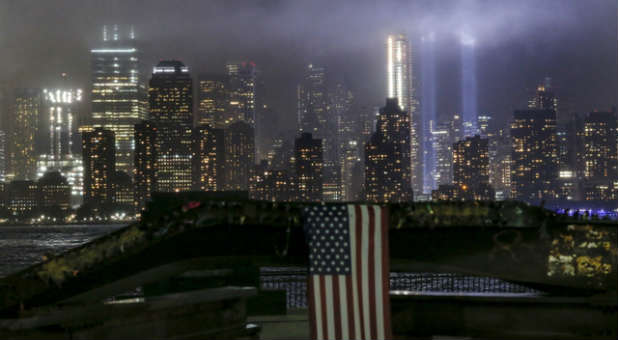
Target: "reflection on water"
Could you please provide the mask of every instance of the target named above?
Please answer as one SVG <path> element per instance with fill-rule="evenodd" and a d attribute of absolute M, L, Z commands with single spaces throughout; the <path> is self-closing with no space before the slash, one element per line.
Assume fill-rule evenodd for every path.
<path fill-rule="evenodd" d="M 35 225 L 31 226 L 0 226 L 0 277 L 2 277 L 29 266 L 42 261 L 43 255 L 55 255 L 85 243 L 96 238 L 123 227 L 124 225 Z"/>

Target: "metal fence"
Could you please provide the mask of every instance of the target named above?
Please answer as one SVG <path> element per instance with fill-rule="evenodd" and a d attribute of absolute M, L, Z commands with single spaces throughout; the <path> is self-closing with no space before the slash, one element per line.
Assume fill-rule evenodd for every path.
<path fill-rule="evenodd" d="M 525 286 L 490 277 L 482 277 L 448 273 L 410 273 L 392 272 L 390 276 L 390 285 L 391 291 L 402 291 L 431 294 L 439 293 L 446 294 L 481 294 L 493 295 L 500 294 L 511 295 L 515 294 L 528 295 L 542 294 L 542 292 Z M 260 271 L 260 288 L 266 290 L 285 290 L 287 295 L 287 309 L 298 309 L 307 308 L 306 293 L 307 272 L 304 268 L 296 267 L 277 268 L 263 267 Z"/>

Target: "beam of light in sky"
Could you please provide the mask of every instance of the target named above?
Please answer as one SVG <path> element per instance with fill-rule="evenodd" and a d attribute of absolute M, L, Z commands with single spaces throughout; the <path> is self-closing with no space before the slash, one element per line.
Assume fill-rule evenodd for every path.
<path fill-rule="evenodd" d="M 421 78 L 422 82 L 421 87 L 422 98 L 421 102 L 422 106 L 423 138 L 423 193 L 430 194 L 432 189 L 436 189 L 435 181 L 432 175 L 436 167 L 432 139 L 432 125 L 435 126 L 437 117 L 436 106 L 437 97 L 436 94 L 437 89 L 436 76 L 435 34 L 432 32 L 422 38 L 421 51 Z"/>
<path fill-rule="evenodd" d="M 478 110 L 477 99 L 478 101 L 477 86 L 476 61 L 475 50 L 476 42 L 472 37 L 466 34 L 461 34 L 461 81 L 462 107 L 463 125 L 464 123 L 464 136 L 472 136 L 478 133 L 477 128 L 477 118 Z"/>

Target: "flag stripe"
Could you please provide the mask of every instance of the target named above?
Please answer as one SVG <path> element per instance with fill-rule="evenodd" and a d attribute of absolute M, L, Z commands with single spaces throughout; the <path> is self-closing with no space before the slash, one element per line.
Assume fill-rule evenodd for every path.
<path fill-rule="evenodd" d="M 334 317 L 334 335 L 335 339 L 342 339 L 341 333 L 342 329 L 341 328 L 341 306 L 339 282 L 339 275 L 332 275 L 332 290 L 333 294 L 332 295 L 333 299 L 332 301 Z"/>
<path fill-rule="evenodd" d="M 368 294 L 369 298 L 368 305 L 372 307 L 369 308 L 370 332 L 371 339 L 377 339 L 377 333 L 376 331 L 377 325 L 375 312 L 377 307 L 375 304 L 376 300 L 375 289 L 376 291 L 375 280 L 375 271 L 376 271 L 374 258 L 375 248 L 374 237 L 376 225 L 375 224 L 375 214 L 374 205 L 367 208 L 368 212 L 368 229 L 367 231 L 368 247 L 367 253 L 362 255 L 367 257 L 368 271 Z"/>
<path fill-rule="evenodd" d="M 353 297 L 352 304 L 352 313 L 353 317 L 351 319 L 353 323 L 353 327 L 351 327 L 351 339 L 357 339 L 362 338 L 361 327 L 360 310 L 358 286 L 357 274 L 358 268 L 356 257 L 356 250 L 358 246 L 358 238 L 356 237 L 359 233 L 355 232 L 360 221 L 357 221 L 359 216 L 358 212 L 359 210 L 357 206 L 349 205 L 348 208 L 348 213 L 350 217 L 349 224 L 350 246 L 351 265 L 352 267 L 351 274 L 348 279 L 349 284 L 352 288 L 352 293 Z"/>
<path fill-rule="evenodd" d="M 358 338 L 366 338 L 364 331 L 365 330 L 364 315 L 360 315 L 364 312 L 362 281 L 362 256 L 359 255 L 362 254 L 362 227 L 363 223 L 362 216 L 362 207 L 358 206 L 356 207 L 357 217 L 357 223 L 354 235 L 356 238 L 356 250 L 352 260 L 356 262 L 356 270 L 355 277 L 357 289 L 358 301 L 358 307 L 359 313 L 358 318 L 360 325 L 360 330 Z"/>
<path fill-rule="evenodd" d="M 324 339 L 323 326 L 322 301 L 321 299 L 322 295 L 322 291 L 320 281 L 320 275 L 314 275 L 313 285 L 315 292 L 314 294 L 315 302 L 314 301 L 315 307 L 316 329 L 316 339 Z"/>
<path fill-rule="evenodd" d="M 335 339 L 335 317 L 334 302 L 335 300 L 333 295 L 334 291 L 333 282 L 333 275 L 325 275 L 323 277 L 325 297 L 325 301 L 326 321 L 327 319 L 326 325 L 327 327 L 325 333 L 328 339 Z"/>
<path fill-rule="evenodd" d="M 378 206 L 373 206 L 374 214 L 374 235 L 373 239 L 375 243 L 373 248 L 374 254 L 373 259 L 375 267 L 374 274 L 374 278 L 371 282 L 375 282 L 375 289 L 371 289 L 375 294 L 376 334 L 376 339 L 385 339 L 384 329 L 383 308 L 383 284 L 382 279 L 383 275 L 382 268 L 382 261 L 383 255 L 381 252 L 382 246 L 381 248 L 382 233 L 383 233 L 381 221 L 382 217 L 379 210 L 380 210 Z"/>
<path fill-rule="evenodd" d="M 328 320 L 327 311 L 328 305 L 326 301 L 325 282 L 325 278 L 324 274 L 319 276 L 320 292 L 321 306 L 322 306 L 321 310 L 322 328 L 322 334 L 324 339 L 330 339 L 328 332 Z"/>
<path fill-rule="evenodd" d="M 316 308 L 315 299 L 315 295 L 313 294 L 315 291 L 314 285 L 315 275 L 310 275 L 308 281 L 308 293 L 307 299 L 309 306 L 310 329 L 310 333 L 311 339 L 317 339 L 317 334 L 316 329 L 317 321 L 315 315 Z"/>
<path fill-rule="evenodd" d="M 362 236 L 361 251 L 359 255 L 361 258 L 361 288 L 362 302 L 365 307 L 361 309 L 363 313 L 363 318 L 364 332 L 363 337 L 367 338 L 371 337 L 371 322 L 370 320 L 371 302 L 369 294 L 369 266 L 367 254 L 369 249 L 369 223 L 368 210 L 367 206 L 363 206 L 361 211 L 362 221 L 362 229 L 360 233 Z"/>
<path fill-rule="evenodd" d="M 384 237 L 382 237 L 382 259 L 383 301 L 383 310 L 385 338 L 392 338 L 391 320 L 390 301 L 389 290 L 390 292 L 390 275 L 389 260 L 390 256 L 389 247 L 388 231 L 389 227 L 389 217 L 386 209 L 381 209 L 382 222 L 382 228 Z"/>
<path fill-rule="evenodd" d="M 338 284 L 340 299 L 339 301 L 341 318 L 340 322 L 341 328 L 341 339 L 345 340 L 350 339 L 349 332 L 348 310 L 349 306 L 348 298 L 349 292 L 347 288 L 348 275 L 338 275 Z"/>

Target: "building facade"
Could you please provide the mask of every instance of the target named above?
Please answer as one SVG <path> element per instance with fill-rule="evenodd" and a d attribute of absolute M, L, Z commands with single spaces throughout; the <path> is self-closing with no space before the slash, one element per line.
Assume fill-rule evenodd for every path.
<path fill-rule="evenodd" d="M 8 146 L 7 144 L 9 162 L 7 180 L 20 180 L 35 179 L 36 173 L 36 164 L 35 141 L 37 134 L 38 122 L 42 106 L 42 91 L 39 89 L 15 89 L 14 118 L 9 122 L 10 128 L 8 136 Z"/>
<path fill-rule="evenodd" d="M 92 120 L 88 124 L 94 127 L 100 127 L 114 132 L 115 137 L 117 169 L 132 175 L 134 167 L 133 163 L 134 159 L 135 140 L 134 125 L 147 118 L 146 90 L 141 55 L 134 32 L 131 27 L 127 30 L 121 30 L 118 25 L 103 26 L 102 39 L 96 48 L 91 50 L 91 77 L 92 81 L 91 98 Z"/>
<path fill-rule="evenodd" d="M 193 129 L 192 148 L 192 162 L 193 190 L 200 191 L 223 191 L 225 187 L 225 142 L 223 129 L 214 128 L 209 125 L 200 125 Z"/>
<path fill-rule="evenodd" d="M 228 126 L 224 133 L 225 155 L 225 188 L 229 191 L 247 191 L 249 188 L 249 180 L 252 174 L 252 171 L 255 165 L 255 159 L 254 128 L 249 124 L 243 121 L 238 121 Z"/>
<path fill-rule="evenodd" d="M 312 133 L 302 133 L 301 136 L 295 139 L 295 156 L 296 182 L 297 187 L 296 192 L 297 200 L 307 202 L 320 202 L 323 198 L 323 142 L 319 139 L 313 138 Z"/>
<path fill-rule="evenodd" d="M 397 102 L 401 110 L 408 114 L 410 158 L 410 181 L 414 192 L 419 193 L 423 193 L 423 169 L 422 162 L 423 156 L 422 149 L 422 120 L 417 109 L 418 103 L 416 96 L 413 68 L 413 55 L 408 38 L 402 34 L 395 34 L 387 36 L 387 98 L 397 98 Z"/>
<path fill-rule="evenodd" d="M 464 140 L 457 142 L 453 145 L 453 184 L 461 190 L 464 199 L 483 200 L 493 200 L 494 196 L 493 191 L 489 185 L 489 163 L 488 140 L 477 135 L 473 137 L 466 137 Z"/>
<path fill-rule="evenodd" d="M 84 163 L 84 201 L 87 203 L 112 203 L 113 193 L 112 183 L 116 172 L 116 164 L 115 135 L 113 131 L 100 128 L 96 128 L 92 131 L 83 133 L 82 138 L 82 155 Z"/>
<path fill-rule="evenodd" d="M 389 98 L 386 102 L 386 106 L 381 109 L 378 118 L 375 132 L 365 146 L 365 192 L 366 200 L 370 202 L 408 202 L 413 199 L 411 182 L 410 159 L 410 124 L 409 115 L 400 108 L 397 98 Z"/>
<path fill-rule="evenodd" d="M 512 145 L 511 158 L 511 186 L 512 198 L 529 202 L 537 202 L 542 200 L 555 198 L 555 181 L 558 176 L 558 152 L 556 132 L 556 112 L 551 108 L 550 110 L 525 110 L 515 111 L 510 132 Z"/>

